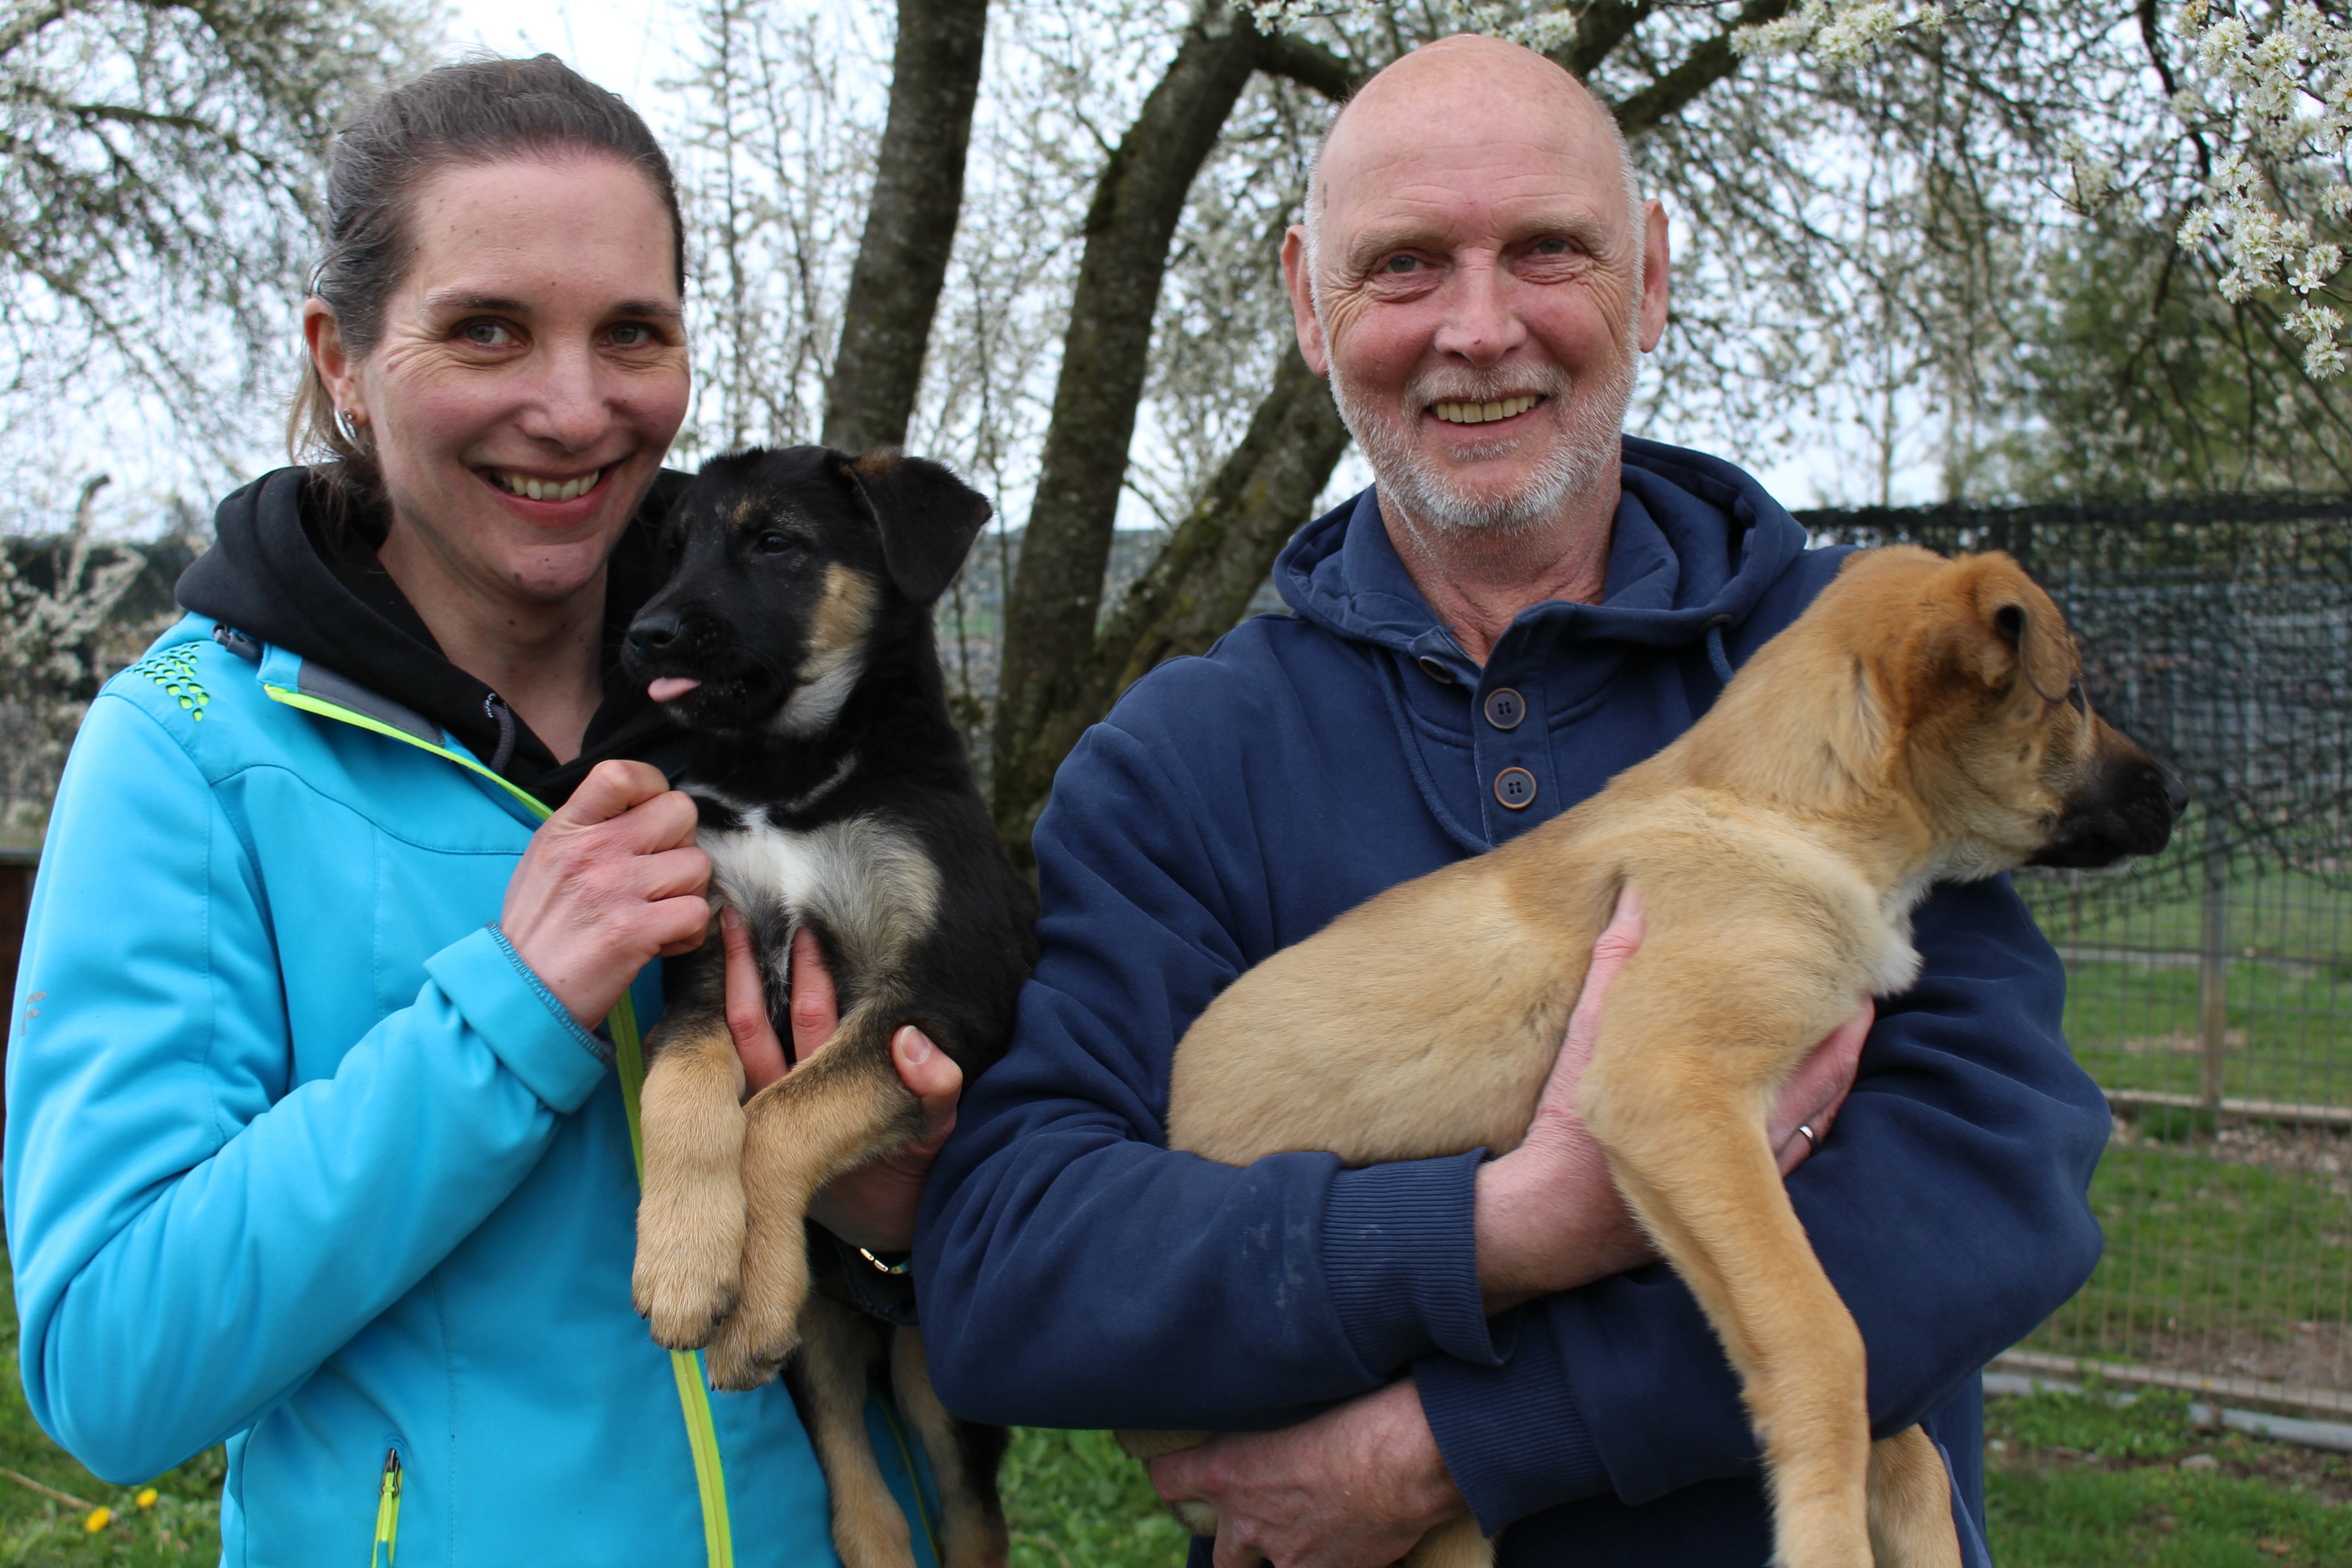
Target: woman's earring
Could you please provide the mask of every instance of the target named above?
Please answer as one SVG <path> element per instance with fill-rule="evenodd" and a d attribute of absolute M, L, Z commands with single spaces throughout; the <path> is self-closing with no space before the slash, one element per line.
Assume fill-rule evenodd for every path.
<path fill-rule="evenodd" d="M 347 441 L 357 445 L 364 422 L 347 410 L 338 407 L 333 414 L 336 426 Z"/>

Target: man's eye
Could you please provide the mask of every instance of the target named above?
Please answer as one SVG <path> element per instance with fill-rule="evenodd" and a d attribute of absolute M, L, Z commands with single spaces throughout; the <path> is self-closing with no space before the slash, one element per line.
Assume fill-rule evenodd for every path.
<path fill-rule="evenodd" d="M 467 341 L 477 346 L 491 347 L 501 346 L 512 340 L 512 335 L 504 324 L 494 320 L 477 320 L 466 323 L 459 329 L 460 336 Z"/>
<path fill-rule="evenodd" d="M 1569 248 L 1568 244 L 1563 238 L 1549 237 L 1538 241 L 1533 247 L 1534 254 L 1548 256 L 1558 256 L 1566 254 Z"/>
<path fill-rule="evenodd" d="M 792 548 L 794 541 L 783 532 L 772 529 L 761 534 L 755 542 L 755 548 L 758 552 L 766 555 L 781 554 Z"/>
<path fill-rule="evenodd" d="M 1421 269 L 1422 264 L 1419 258 L 1409 255 L 1401 255 L 1390 257 L 1383 265 L 1383 271 L 1392 275 L 1411 274 Z"/>

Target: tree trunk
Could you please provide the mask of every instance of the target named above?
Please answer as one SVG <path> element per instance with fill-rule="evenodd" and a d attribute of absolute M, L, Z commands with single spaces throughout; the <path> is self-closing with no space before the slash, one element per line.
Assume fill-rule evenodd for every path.
<path fill-rule="evenodd" d="M 843 332 L 827 384 L 824 443 L 852 451 L 902 444 L 918 393 L 929 334 L 947 269 L 961 209 L 971 126 L 982 69 L 986 26 L 986 0 L 899 0 L 890 104 L 877 159 L 876 184 L 844 308 Z"/>
<path fill-rule="evenodd" d="M 1279 362 L 1273 389 L 1257 408 L 1244 437 L 1146 571 L 1129 588 L 1120 606 L 1060 687 L 1034 733 L 1033 752 L 1058 763 L 1087 727 L 1102 718 L 1123 690 L 1166 658 L 1202 653 L 1240 620 L 1287 538 L 1304 522 L 1349 440 L 1323 380 L 1309 370 L 1294 344 Z M 1028 831 L 1047 794 L 1040 789 L 1018 808 L 1017 831 L 1005 834 L 1021 863 L 1027 864 Z"/>
<path fill-rule="evenodd" d="M 1169 246 L 1192 183 L 1254 68 L 1260 37 L 1236 12 L 1217 4 L 1206 8 L 1187 30 L 1174 60 L 1099 175 L 1091 208 L 1040 475 L 1004 618 L 1005 632 L 992 745 L 993 807 L 999 830 L 1025 857 L 1028 827 L 1062 755 L 1039 732 L 1089 654 Z"/>

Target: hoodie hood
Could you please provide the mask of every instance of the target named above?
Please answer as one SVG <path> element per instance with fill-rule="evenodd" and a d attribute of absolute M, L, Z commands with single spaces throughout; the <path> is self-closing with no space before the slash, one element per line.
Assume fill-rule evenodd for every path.
<path fill-rule="evenodd" d="M 604 696 L 586 732 L 580 757 L 560 766 L 543 741 L 509 713 L 493 689 L 451 663 L 366 541 L 339 548 L 325 520 L 329 494 L 305 467 L 275 470 L 227 497 L 215 511 L 215 543 L 182 575 L 175 592 L 184 608 L 321 665 L 430 720 L 517 784 L 554 806 L 599 762 L 614 757 L 646 760 L 673 777 L 685 767 L 687 737 L 619 669 L 619 643 L 629 623 L 666 575 L 656 527 L 689 476 L 664 469 L 624 533 L 609 562 L 601 664 Z"/>
<path fill-rule="evenodd" d="M 1727 462 L 1663 444 L 1627 436 L 1622 443 L 1622 493 L 1614 520 L 1603 600 L 1597 606 L 1552 600 L 1529 607 L 1514 619 L 1512 634 L 1575 641 L 1610 641 L 1664 650 L 1698 643 L 1716 627 L 1736 632 L 1806 546 L 1805 532 L 1752 476 Z M 1301 528 L 1277 558 L 1273 577 L 1281 598 L 1301 617 L 1343 637 L 1436 663 L 1460 682 L 1475 685 L 1478 671 L 1427 605 L 1389 539 L 1373 489 Z"/>

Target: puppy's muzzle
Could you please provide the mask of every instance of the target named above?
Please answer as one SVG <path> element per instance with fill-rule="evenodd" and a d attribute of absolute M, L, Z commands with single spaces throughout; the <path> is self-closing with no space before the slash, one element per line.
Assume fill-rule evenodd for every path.
<path fill-rule="evenodd" d="M 2134 745 L 2103 725 L 2100 765 L 2089 783 L 2068 806 L 2051 841 L 2028 863 L 2061 869 L 2093 869 L 2162 851 L 2189 798 L 2186 785 Z"/>

